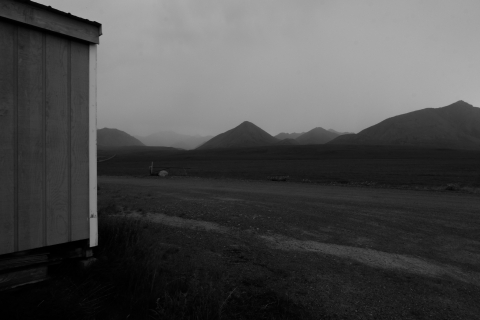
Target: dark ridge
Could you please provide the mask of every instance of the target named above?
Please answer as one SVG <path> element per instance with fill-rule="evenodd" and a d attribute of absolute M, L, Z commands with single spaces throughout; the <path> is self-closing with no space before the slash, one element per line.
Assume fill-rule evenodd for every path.
<path fill-rule="evenodd" d="M 461 100 L 441 108 L 427 108 L 396 116 L 387 119 L 356 134 L 349 134 L 340 136 L 331 141 L 330 144 L 371 145 L 394 145 L 421 146 L 460 149 L 480 149 L 480 108 L 477 108 Z"/>
<path fill-rule="evenodd" d="M 111 128 L 105 128 L 97 130 L 97 147 L 116 147 L 137 146 L 144 146 L 144 144 L 137 139 L 125 132 L 117 129 Z"/>

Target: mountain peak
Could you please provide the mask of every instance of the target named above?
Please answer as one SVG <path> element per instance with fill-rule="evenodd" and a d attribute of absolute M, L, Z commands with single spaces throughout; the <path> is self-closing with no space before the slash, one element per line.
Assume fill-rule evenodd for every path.
<path fill-rule="evenodd" d="M 278 140 L 254 124 L 248 121 L 245 121 L 236 127 L 214 137 L 198 148 L 199 149 L 229 148 L 261 146 L 271 145 L 279 141 Z"/>
<path fill-rule="evenodd" d="M 251 126 L 255 126 L 256 128 L 256 125 L 249 121 L 244 121 L 238 126 L 237 127 Z"/>
<path fill-rule="evenodd" d="M 458 100 L 458 101 L 447 106 L 448 107 L 473 107 L 472 105 L 462 100 Z"/>

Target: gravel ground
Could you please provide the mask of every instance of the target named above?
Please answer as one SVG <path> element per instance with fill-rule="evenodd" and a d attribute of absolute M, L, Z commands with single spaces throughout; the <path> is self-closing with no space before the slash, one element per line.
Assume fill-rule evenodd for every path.
<path fill-rule="evenodd" d="M 146 219 L 166 226 L 169 231 L 158 240 L 191 252 L 195 263 L 224 268 L 228 284 L 238 288 L 235 293 L 241 294 L 242 290 L 271 290 L 286 293 L 316 318 L 349 319 L 480 319 L 480 197 L 474 194 L 328 186 L 283 182 L 228 180 L 229 179 L 99 177 L 99 207 L 114 207 L 120 215 L 135 219 Z"/>

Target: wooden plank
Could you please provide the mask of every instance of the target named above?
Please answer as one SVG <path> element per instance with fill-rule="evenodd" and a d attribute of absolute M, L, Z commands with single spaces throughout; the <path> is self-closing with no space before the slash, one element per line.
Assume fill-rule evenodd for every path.
<path fill-rule="evenodd" d="M 17 287 L 23 285 L 40 281 L 47 279 L 48 266 L 37 266 L 32 268 L 14 271 L 0 274 L 0 291 Z"/>
<path fill-rule="evenodd" d="M 16 89 L 15 85 L 16 81 L 15 57 L 16 45 L 15 39 L 16 31 L 13 25 L 0 21 L 0 254 L 9 253 L 15 251 L 15 173 L 15 117 Z"/>
<path fill-rule="evenodd" d="M 69 135 L 69 67 L 68 62 L 69 40 L 52 35 L 46 34 L 46 91 L 45 95 L 46 101 L 46 207 L 46 239 L 47 245 L 51 245 L 68 242 L 69 238 Z"/>
<path fill-rule="evenodd" d="M 4 272 L 4 270 L 26 267 L 36 264 L 45 263 L 49 262 L 47 254 L 37 254 L 33 255 L 29 254 L 18 256 L 0 259 L 0 272 Z"/>
<path fill-rule="evenodd" d="M 0 0 L 0 17 L 51 31 L 93 43 L 98 44 L 101 33 L 101 25 L 95 22 L 85 21 L 85 20 L 39 4 L 35 4 L 10 0 Z"/>
<path fill-rule="evenodd" d="M 43 228 L 44 208 L 44 120 L 43 55 L 43 34 L 31 28 L 19 27 L 18 36 L 18 138 L 18 250 L 25 250 L 43 246 L 44 232 Z"/>
<path fill-rule="evenodd" d="M 89 225 L 90 229 L 89 232 L 90 248 L 98 245 L 98 227 L 97 204 L 97 164 L 96 160 L 97 156 L 97 82 L 97 45 L 91 44 L 89 51 L 90 55 L 89 56 L 89 193 L 90 191 L 89 197 L 90 201 L 89 208 Z"/>
<path fill-rule="evenodd" d="M 82 43 L 72 41 L 71 46 L 71 162 L 71 240 L 89 239 L 89 130 L 89 45 Z"/>

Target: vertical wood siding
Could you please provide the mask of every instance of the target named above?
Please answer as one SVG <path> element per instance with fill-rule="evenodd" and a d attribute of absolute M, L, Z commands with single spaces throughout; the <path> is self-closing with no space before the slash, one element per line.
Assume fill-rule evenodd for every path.
<path fill-rule="evenodd" d="M 26 27 L 0 21 L 0 98 L 0 254 L 8 253 L 89 238 L 89 49 L 89 44 Z"/>
<path fill-rule="evenodd" d="M 72 240 L 77 240 L 89 238 L 89 222 L 88 218 L 89 206 L 89 98 L 89 45 L 72 42 L 71 47 L 71 154 L 71 194 L 73 195 L 71 201 L 72 218 L 71 223 L 71 236 Z"/>
<path fill-rule="evenodd" d="M 14 66 L 16 46 L 16 30 L 13 26 L 0 21 L 0 128 L 0 254 L 15 251 L 15 239 L 16 235 L 15 220 L 15 150 L 15 126 L 16 88 L 16 75 Z"/>
<path fill-rule="evenodd" d="M 65 39 L 54 35 L 46 34 L 46 72 L 45 76 L 46 82 L 45 100 L 46 104 L 46 170 L 47 174 L 46 185 L 46 192 L 47 214 L 46 218 L 47 230 L 47 245 L 51 245 L 68 242 L 69 238 L 69 186 L 69 157 L 68 152 L 69 140 L 69 97 L 68 78 L 69 74 L 68 57 L 69 42 Z"/>
<path fill-rule="evenodd" d="M 43 36 L 41 32 L 25 28 L 19 28 L 18 34 L 18 143 L 18 250 L 24 250 L 43 243 L 44 207 L 44 187 L 45 183 L 44 174 L 45 158 L 44 131 L 44 112 L 43 55 Z"/>

